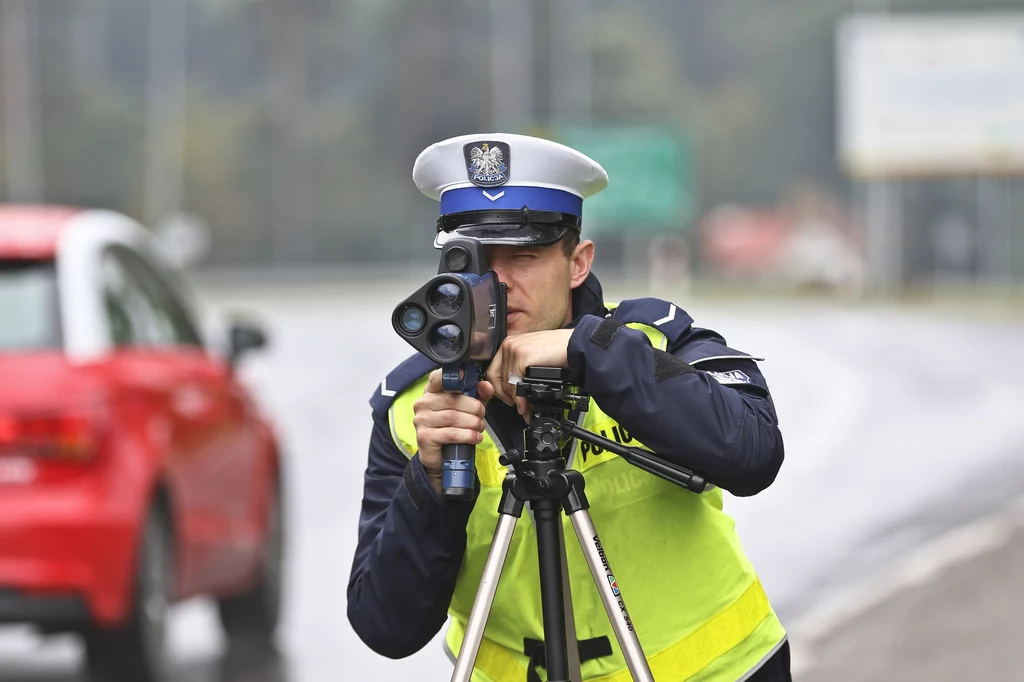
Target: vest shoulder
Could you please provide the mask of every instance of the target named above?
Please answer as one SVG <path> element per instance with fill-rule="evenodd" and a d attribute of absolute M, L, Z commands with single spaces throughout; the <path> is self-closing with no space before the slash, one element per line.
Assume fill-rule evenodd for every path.
<path fill-rule="evenodd" d="M 439 366 L 424 355 L 417 352 L 401 363 L 390 372 L 386 376 L 378 386 L 369 401 L 373 412 L 386 412 L 397 397 L 418 380 L 432 371 Z"/>
<path fill-rule="evenodd" d="M 669 346 L 682 359 L 690 364 L 716 360 L 764 360 L 762 358 L 728 347 L 723 337 L 715 331 L 694 326 L 694 320 L 689 314 L 671 302 L 655 298 L 639 298 L 625 300 L 618 304 L 605 304 L 608 308 L 613 310 L 613 318 L 622 323 L 641 323 L 655 328 L 667 337 Z"/>
<path fill-rule="evenodd" d="M 694 321 L 688 313 L 671 302 L 655 298 L 638 298 L 624 300 L 617 304 L 611 303 L 605 304 L 612 312 L 613 319 L 624 324 L 633 323 L 641 323 L 655 328 L 667 337 L 671 344 L 681 339 L 687 335 Z"/>

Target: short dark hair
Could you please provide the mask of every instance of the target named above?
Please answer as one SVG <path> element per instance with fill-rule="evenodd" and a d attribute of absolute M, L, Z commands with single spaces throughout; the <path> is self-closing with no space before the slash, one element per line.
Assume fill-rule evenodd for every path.
<path fill-rule="evenodd" d="M 580 242 L 580 232 L 570 228 L 561 239 L 562 252 L 566 258 L 570 258 Z"/>

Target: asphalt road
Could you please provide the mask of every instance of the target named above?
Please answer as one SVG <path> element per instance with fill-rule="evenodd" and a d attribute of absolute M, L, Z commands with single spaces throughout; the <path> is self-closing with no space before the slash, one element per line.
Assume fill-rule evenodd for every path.
<path fill-rule="evenodd" d="M 964 680 L 1011 682 L 1022 679 L 1024 653 L 1020 646 L 1022 635 L 1019 616 L 1024 603 L 1024 497 L 1020 502 L 969 526 L 971 540 L 961 542 L 961 550 L 970 547 L 969 556 L 961 560 L 948 550 L 949 536 L 935 545 L 946 555 L 942 570 L 935 572 L 912 560 L 898 573 L 900 589 L 887 591 L 883 598 L 873 599 L 871 605 L 839 623 L 824 636 L 803 647 L 804 658 L 796 682 L 888 682 L 896 680 L 927 680 L 931 682 L 960 682 Z"/>
<path fill-rule="evenodd" d="M 719 330 L 733 346 L 766 358 L 762 368 L 773 391 L 787 445 L 787 460 L 775 485 L 755 498 L 726 500 L 743 542 L 785 624 L 792 625 L 846 589 L 882 572 L 894 561 L 952 527 L 994 509 L 1024 489 L 1024 419 L 1024 364 L 1017 361 L 1024 322 L 914 308 L 811 302 L 711 302 L 680 303 L 703 326 Z M 172 624 L 173 680 L 184 682 L 323 682 L 361 678 L 384 682 L 449 679 L 451 668 L 440 648 L 440 638 L 411 658 L 393 662 L 375 655 L 360 642 L 347 623 L 345 589 L 353 550 L 370 421 L 367 400 L 387 371 L 410 351 L 390 328 L 390 309 L 420 282 L 378 288 L 330 285 L 272 289 L 258 286 L 208 289 L 212 309 L 254 312 L 272 330 L 273 348 L 248 362 L 243 371 L 278 424 L 290 455 L 291 514 L 288 600 L 279 655 L 265 651 L 226 651 L 210 605 L 198 600 L 179 606 Z M 39 640 L 22 631 L 0 631 L 0 682 L 74 682 L 79 650 L 71 639 Z"/>

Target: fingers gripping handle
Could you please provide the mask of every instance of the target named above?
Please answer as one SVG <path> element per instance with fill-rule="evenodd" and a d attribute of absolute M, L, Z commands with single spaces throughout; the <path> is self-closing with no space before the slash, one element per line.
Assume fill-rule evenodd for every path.
<path fill-rule="evenodd" d="M 475 445 L 471 444 L 456 443 L 442 445 L 443 468 L 442 477 L 442 494 L 445 498 L 470 500 L 475 494 L 476 475 L 475 460 Z M 442 370 L 442 389 L 447 392 L 460 392 L 475 398 L 477 394 L 477 384 L 479 380 L 479 368 L 477 364 L 472 363 L 464 365 L 443 365 Z"/>

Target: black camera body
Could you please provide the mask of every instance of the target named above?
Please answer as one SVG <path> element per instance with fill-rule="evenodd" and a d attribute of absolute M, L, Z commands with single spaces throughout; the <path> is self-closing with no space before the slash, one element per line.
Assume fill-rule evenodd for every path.
<path fill-rule="evenodd" d="M 506 336 L 506 288 L 493 271 L 488 270 L 483 246 L 479 241 L 469 238 L 452 238 L 443 245 L 438 274 L 396 307 L 392 319 L 394 330 L 417 350 L 441 365 L 459 365 L 472 362 L 487 363 L 492 359 Z"/>
<path fill-rule="evenodd" d="M 483 245 L 476 239 L 457 237 L 448 240 L 443 246 L 437 275 L 398 305 L 392 315 L 392 325 L 396 332 L 417 350 L 442 366 L 442 386 L 444 390 L 476 396 L 476 386 L 507 335 L 507 288 L 487 266 Z M 442 492 L 447 497 L 466 499 L 475 495 L 475 446 L 467 444 L 451 444 L 443 446 L 444 462 Z"/>

